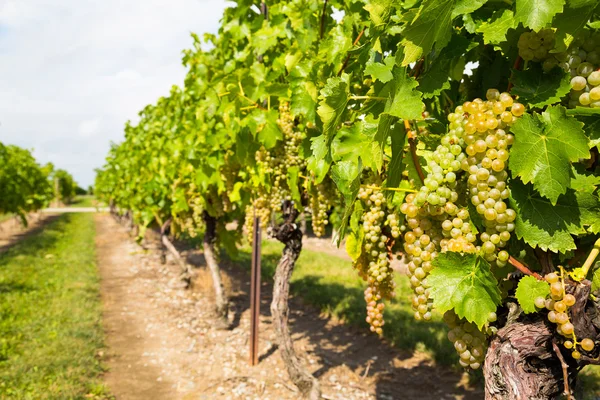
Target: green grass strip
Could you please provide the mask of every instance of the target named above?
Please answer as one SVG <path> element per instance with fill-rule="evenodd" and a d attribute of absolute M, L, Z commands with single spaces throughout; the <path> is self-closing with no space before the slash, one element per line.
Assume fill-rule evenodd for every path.
<path fill-rule="evenodd" d="M 84 399 L 109 397 L 101 379 L 103 369 L 96 355 L 103 345 L 102 315 L 99 293 L 99 279 L 95 256 L 95 226 L 92 214 L 62 215 L 49 224 L 42 232 L 23 240 L 0 256 L 0 399 Z"/>

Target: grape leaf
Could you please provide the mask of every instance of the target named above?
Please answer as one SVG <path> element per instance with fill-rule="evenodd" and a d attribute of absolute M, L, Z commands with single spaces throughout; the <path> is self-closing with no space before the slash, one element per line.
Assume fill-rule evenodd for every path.
<path fill-rule="evenodd" d="M 578 165 L 573 168 L 574 177 L 571 182 L 571 188 L 576 191 L 582 191 L 592 193 L 596 190 L 596 187 L 600 185 L 600 176 L 590 173 L 584 169 L 581 165 Z"/>
<path fill-rule="evenodd" d="M 516 179 L 511 182 L 511 206 L 517 213 L 515 224 L 517 237 L 533 247 L 539 247 L 543 250 L 563 253 L 577 248 L 571 235 L 585 234 L 587 225 L 594 234 L 600 230 L 600 201 L 597 196 L 583 191 L 576 191 L 569 188 L 565 194 L 559 196 L 555 205 L 535 191 L 532 184 L 524 184 Z"/>
<path fill-rule="evenodd" d="M 524 26 L 532 29 L 537 32 L 552 22 L 553 17 L 558 13 L 561 13 L 565 4 L 565 0 L 516 0 L 516 6 L 515 21 L 517 23 L 521 22 Z"/>
<path fill-rule="evenodd" d="M 519 281 L 515 295 L 516 299 L 523 310 L 526 314 L 538 312 L 534 302 L 536 298 L 541 297 L 546 298 L 550 293 L 550 289 L 549 284 L 545 281 L 536 279 L 535 277 L 529 276 L 525 276 Z"/>
<path fill-rule="evenodd" d="M 585 25 L 592 15 L 594 9 L 598 4 L 597 0 L 570 0 L 565 8 L 564 12 L 558 15 L 554 18 L 553 25 L 556 29 L 555 40 L 555 50 L 559 52 L 566 51 L 577 35 L 585 26 Z"/>
<path fill-rule="evenodd" d="M 510 169 L 514 175 L 518 176 L 526 183 L 532 182 L 539 193 L 548 198 L 555 204 L 559 196 L 567 191 L 571 180 L 571 162 L 583 158 L 589 158 L 588 140 L 582 129 L 582 124 L 574 118 L 567 116 L 565 108 L 561 106 L 548 107 L 542 114 L 525 114 L 517 120 L 511 129 L 515 136 L 515 141 L 512 147 L 509 163 Z"/>
<path fill-rule="evenodd" d="M 458 316 L 476 324 L 481 328 L 488 320 L 489 313 L 496 311 L 497 307 L 501 302 L 501 295 L 497 281 L 490 269 L 489 263 L 480 256 L 473 254 L 464 254 L 452 252 L 446 252 L 438 255 L 433 263 L 435 267 L 427 278 L 435 308 L 442 313 L 453 308 Z"/>
<path fill-rule="evenodd" d="M 335 241 L 338 246 L 344 237 L 348 219 L 352 213 L 354 203 L 358 194 L 360 186 L 360 174 L 363 168 L 360 159 L 358 163 L 347 161 L 342 161 L 333 165 L 331 168 L 331 177 L 343 197 L 345 208 L 341 224 L 339 228 L 339 235 Z"/>
<path fill-rule="evenodd" d="M 519 101 L 533 107 L 541 107 L 551 104 L 559 103 L 564 96 L 569 93 L 571 89 L 570 82 L 570 74 L 557 66 L 549 72 L 544 72 L 540 63 L 534 63 L 525 71 L 513 70 L 513 86 L 511 93 L 519 96 Z"/>
<path fill-rule="evenodd" d="M 463 57 L 466 52 L 476 44 L 459 35 L 453 35 L 450 42 L 431 63 L 426 73 L 421 76 L 419 83 L 419 89 L 423 94 L 423 98 L 431 98 L 440 94 L 442 90 L 450 89 L 450 82 L 449 78 L 451 69 L 454 63 L 458 58 Z M 462 77 L 463 68 L 460 72 Z"/>
<path fill-rule="evenodd" d="M 367 167 L 372 167 L 374 164 L 372 147 L 378 145 L 372 141 L 377 128 L 375 124 L 364 121 L 357 121 L 350 127 L 344 127 L 338 131 L 331 144 L 331 152 L 332 158 L 335 162 L 344 161 L 349 161 L 358 162 L 359 157 Z"/>
<path fill-rule="evenodd" d="M 597 269 L 593 272 L 592 283 L 592 291 L 594 291 L 594 292 L 600 289 L 600 268 L 598 268 L 598 263 L 596 263 L 596 267 Z"/>
<path fill-rule="evenodd" d="M 348 100 L 349 86 L 349 76 L 343 73 L 341 77 L 329 78 L 324 88 L 320 92 L 320 100 L 317 112 L 323 123 L 323 134 L 327 137 L 331 137 L 339 124 L 343 113 L 345 111 Z"/>
<path fill-rule="evenodd" d="M 387 168 L 388 178 L 386 182 L 386 187 L 397 188 L 402 180 L 402 173 L 405 169 L 403 159 L 404 148 L 406 141 L 406 131 L 401 123 L 395 122 L 390 133 L 391 139 L 391 147 L 392 153 L 391 160 Z M 393 196 L 393 192 L 386 195 L 390 198 Z"/>
<path fill-rule="evenodd" d="M 395 59 L 393 56 L 389 56 L 384 59 L 384 63 L 372 61 L 367 62 L 365 70 L 365 74 L 371 75 L 373 79 L 386 83 L 393 79 L 392 69 L 395 63 Z"/>
<path fill-rule="evenodd" d="M 584 123 L 584 130 L 589 139 L 589 147 L 592 148 L 600 145 L 600 109 L 596 108 L 581 107 L 577 107 L 574 109 L 567 109 L 567 115 L 572 115 L 576 117 L 580 122 Z"/>
<path fill-rule="evenodd" d="M 345 247 L 347 254 L 351 257 L 354 262 L 359 258 L 362 253 L 362 245 L 364 238 L 364 228 L 360 225 L 358 229 L 355 233 L 354 231 L 350 232 L 346 238 Z"/>
<path fill-rule="evenodd" d="M 477 32 L 483 34 L 483 39 L 485 44 L 497 44 L 505 41 L 508 30 L 514 28 L 518 25 L 515 21 L 513 11 L 508 9 L 495 11 L 489 21 L 485 21 L 478 27 Z"/>
<path fill-rule="evenodd" d="M 405 68 L 398 68 L 394 70 L 394 78 L 395 89 L 391 103 L 392 104 L 386 105 L 386 113 L 393 116 L 403 119 L 422 119 L 422 113 L 425 107 L 422 101 L 422 93 L 414 89 L 418 86 L 418 82 L 413 77 L 409 77 Z"/>
<path fill-rule="evenodd" d="M 402 44 L 404 47 L 404 58 L 401 66 L 405 66 L 418 60 L 424 53 L 428 53 L 435 46 L 435 50 L 440 50 L 448 44 L 451 34 L 452 23 L 455 0 L 426 0 L 420 12 L 410 25 L 403 32 L 404 37 Z"/>

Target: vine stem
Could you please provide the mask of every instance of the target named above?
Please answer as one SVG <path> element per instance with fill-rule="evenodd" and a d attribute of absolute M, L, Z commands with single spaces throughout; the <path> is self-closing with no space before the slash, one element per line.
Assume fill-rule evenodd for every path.
<path fill-rule="evenodd" d="M 384 101 L 389 99 L 386 97 L 368 96 L 353 96 L 355 95 L 351 96 L 350 95 L 349 99 L 354 100 L 375 100 Z"/>
<path fill-rule="evenodd" d="M 565 360 L 555 340 L 553 338 L 552 343 L 553 349 L 559 360 L 561 364 L 563 375 L 564 390 L 564 394 L 568 400 L 575 400 L 571 393 L 569 385 L 568 365 Z"/>
<path fill-rule="evenodd" d="M 509 263 L 512 265 L 524 274 L 532 276 L 539 280 L 543 280 L 543 277 L 536 272 L 531 271 L 527 266 L 512 256 L 509 256 Z"/>
<path fill-rule="evenodd" d="M 320 20 L 320 38 L 322 39 L 324 35 L 325 21 L 325 12 L 326 14 L 328 0 L 325 0 L 323 6 L 323 8 Z"/>
<path fill-rule="evenodd" d="M 340 76 L 347 66 L 350 58 L 350 54 L 348 54 L 337 75 Z M 364 32 L 365 28 L 363 28 L 353 43 L 353 47 L 357 45 Z"/>
<path fill-rule="evenodd" d="M 425 176 L 421 166 L 419 162 L 418 156 L 416 153 L 416 137 L 410 134 L 411 130 L 410 128 L 410 124 L 408 120 L 404 120 L 404 125 L 406 132 L 409 137 L 408 139 L 409 143 L 409 147 L 413 163 L 417 172 L 422 183 L 424 182 Z"/>
<path fill-rule="evenodd" d="M 585 262 L 582 267 L 583 272 L 583 276 L 587 276 L 588 273 L 595 260 L 600 253 L 600 239 L 597 239 L 592 250 L 590 252 Z"/>
<path fill-rule="evenodd" d="M 418 193 L 418 190 L 400 188 L 382 187 L 377 186 L 373 185 L 361 185 L 361 187 L 370 189 L 379 190 L 384 190 L 401 192 L 405 192 Z"/>

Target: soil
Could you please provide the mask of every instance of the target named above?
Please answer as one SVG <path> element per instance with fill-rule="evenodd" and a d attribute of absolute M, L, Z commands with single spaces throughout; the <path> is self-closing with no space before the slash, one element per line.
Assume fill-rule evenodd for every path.
<path fill-rule="evenodd" d="M 271 284 L 262 283 L 260 330 L 260 363 L 253 367 L 249 365 L 249 273 L 236 265 L 224 262 L 222 274 L 231 303 L 230 329 L 218 329 L 218 319 L 214 313 L 212 285 L 201 251 L 189 250 L 183 253 L 187 260 L 196 266 L 194 284 L 191 290 L 184 289 L 178 279 L 181 268 L 168 256 L 166 265 L 161 265 L 158 245 L 150 244 L 146 250 L 136 244 L 123 227 L 107 214 L 97 214 L 96 218 L 98 266 L 100 270 L 105 332 L 108 350 L 104 357 L 109 370 L 106 376 L 107 385 L 118 400 L 141 399 L 298 399 L 298 391 L 289 380 L 275 344 L 269 311 Z M 423 353 L 407 353 L 394 348 L 372 335 L 320 316 L 318 311 L 295 297 L 290 302 L 290 323 L 296 349 L 322 384 L 324 399 L 483 399 L 482 390 L 469 387 L 465 375 L 436 365 Z"/>

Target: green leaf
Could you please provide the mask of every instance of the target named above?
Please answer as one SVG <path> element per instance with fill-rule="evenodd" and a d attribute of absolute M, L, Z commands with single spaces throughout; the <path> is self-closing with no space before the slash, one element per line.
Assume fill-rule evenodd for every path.
<path fill-rule="evenodd" d="M 455 0 L 426 0 L 424 4 L 421 12 L 413 22 L 404 30 L 403 34 L 404 58 L 401 65 L 404 66 L 416 61 L 435 46 L 435 50 L 440 50 L 448 44 L 452 31 L 452 14 L 454 7 Z"/>
<path fill-rule="evenodd" d="M 297 207 L 301 207 L 302 200 L 298 185 L 298 177 L 301 169 L 297 166 L 292 166 L 287 169 L 287 182 L 290 189 L 292 195 L 292 199 L 295 203 Z"/>
<path fill-rule="evenodd" d="M 326 137 L 331 137 L 339 124 L 348 102 L 349 86 L 348 82 L 349 76 L 343 73 L 341 77 L 329 78 L 325 86 L 321 91 L 319 106 L 317 112 L 323 123 L 323 132 Z"/>
<path fill-rule="evenodd" d="M 396 68 L 394 71 L 394 78 L 395 88 L 391 104 L 386 105 L 386 113 L 393 116 L 403 119 L 422 119 L 422 113 L 425 107 L 422 101 L 422 93 L 414 89 L 419 85 L 417 81 L 408 75 L 405 68 Z"/>
<path fill-rule="evenodd" d="M 600 231 L 600 202 L 597 196 L 581 191 L 570 189 L 564 194 L 558 197 L 555 205 L 535 191 L 531 184 L 526 185 L 514 179 L 511 183 L 511 206 L 517 213 L 515 232 L 518 238 L 523 240 L 532 247 L 538 247 L 545 251 L 547 250 L 564 253 L 577 248 L 572 236 L 586 233 L 586 226 L 594 233 Z"/>
<path fill-rule="evenodd" d="M 574 166 L 574 177 L 571 182 L 571 188 L 576 191 L 582 191 L 590 193 L 593 193 L 600 184 L 600 176 L 592 173 L 588 173 L 581 165 Z"/>
<path fill-rule="evenodd" d="M 406 131 L 401 123 L 395 123 L 390 133 L 391 139 L 391 143 L 392 157 L 387 169 L 388 177 L 386 182 L 386 186 L 392 188 L 397 188 L 401 181 L 404 169 L 403 158 L 404 149 L 406 142 Z M 394 194 L 393 193 L 389 193 L 390 197 Z"/>
<path fill-rule="evenodd" d="M 364 238 L 364 230 L 361 225 L 358 230 L 350 232 L 346 239 L 345 247 L 347 254 L 351 257 L 354 262 L 359 258 L 362 253 L 362 245 Z"/>
<path fill-rule="evenodd" d="M 541 297 L 546 298 L 550 293 L 550 285 L 545 281 L 541 281 L 531 276 L 525 276 L 519 281 L 515 295 L 516 299 L 523 310 L 526 314 L 538 312 L 534 302 L 536 298 Z"/>
<path fill-rule="evenodd" d="M 587 22 L 590 18 L 595 8 L 598 4 L 597 0 L 570 0 L 563 13 L 557 15 L 554 19 L 552 25 L 556 28 L 555 41 L 555 50 L 561 52 L 566 51 L 580 31 L 584 28 Z"/>
<path fill-rule="evenodd" d="M 512 128 L 515 138 L 511 151 L 509 166 L 513 174 L 520 177 L 525 183 L 532 182 L 540 194 L 549 198 L 555 204 L 559 196 L 567 191 L 571 180 L 571 162 L 576 161 L 581 158 L 589 158 L 588 140 L 582 129 L 582 124 L 574 118 L 567 116 L 565 107 L 559 106 L 553 106 L 548 108 L 541 115 L 536 113 L 532 115 L 526 114 L 519 118 Z"/>
<path fill-rule="evenodd" d="M 525 71 L 513 70 L 513 82 L 514 86 L 510 92 L 519 96 L 519 101 L 533 107 L 541 108 L 546 105 L 559 103 L 563 97 L 569 93 L 571 89 L 570 82 L 570 74 L 557 66 L 549 72 L 544 72 L 540 63 L 532 63 L 530 67 Z"/>
<path fill-rule="evenodd" d="M 477 28 L 477 32 L 483 34 L 483 39 L 485 44 L 498 44 L 505 41 L 508 30 L 516 28 L 517 24 L 515 20 L 513 11 L 509 9 L 496 10 L 489 21 L 485 21 Z"/>
<path fill-rule="evenodd" d="M 516 0 L 516 8 L 515 19 L 516 23 L 522 22 L 524 26 L 532 29 L 537 32 L 551 23 L 554 16 L 558 13 L 562 13 L 565 0 Z"/>
<path fill-rule="evenodd" d="M 373 146 L 377 144 L 372 141 L 378 127 L 375 124 L 364 121 L 357 121 L 350 127 L 344 127 L 338 131 L 331 144 L 332 159 L 336 162 L 343 161 L 349 161 L 357 163 L 360 157 L 364 165 L 371 167 L 374 166 Z"/>
<path fill-rule="evenodd" d="M 358 194 L 360 186 L 360 174 L 362 171 L 362 165 L 360 161 L 356 163 L 348 161 L 343 161 L 335 164 L 331 167 L 331 177 L 344 199 L 345 209 L 339 231 L 339 236 L 337 239 L 337 244 L 339 247 L 339 244 L 344 237 L 348 219 L 352 213 L 354 203 Z"/>
<path fill-rule="evenodd" d="M 372 61 L 367 62 L 364 74 L 371 75 L 373 79 L 378 80 L 385 83 L 393 79 L 392 69 L 393 69 L 395 62 L 394 56 L 389 56 L 384 59 L 384 63 Z"/>
<path fill-rule="evenodd" d="M 596 269 L 593 273 L 592 282 L 592 291 L 598 291 L 600 288 L 600 269 Z"/>
<path fill-rule="evenodd" d="M 498 283 L 490 269 L 489 263 L 480 256 L 473 254 L 464 254 L 453 252 L 446 252 L 438 255 L 433 263 L 435 267 L 427 278 L 435 308 L 442 313 L 453 309 L 458 316 L 476 324 L 480 328 L 487 322 L 489 314 L 496 311 L 497 307 L 501 302 L 501 293 L 498 287 Z"/>
<path fill-rule="evenodd" d="M 464 58 L 464 54 L 471 48 L 477 45 L 464 37 L 454 34 L 450 42 L 431 63 L 427 71 L 421 77 L 419 83 L 419 89 L 423 94 L 423 98 L 431 98 L 439 95 L 444 90 L 450 88 L 450 82 L 451 70 L 453 66 L 459 59 Z M 460 76 L 462 77 L 464 66 L 460 71 Z"/>

